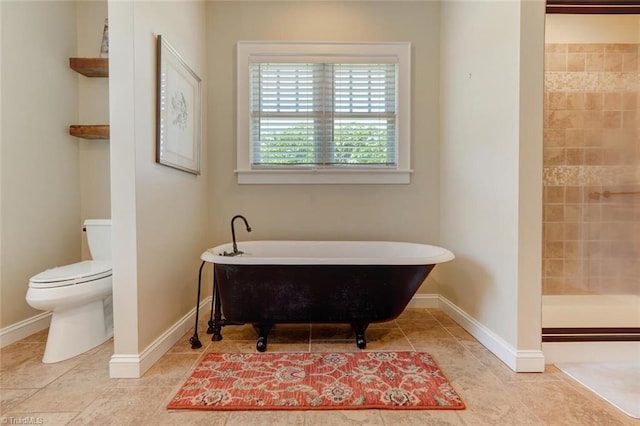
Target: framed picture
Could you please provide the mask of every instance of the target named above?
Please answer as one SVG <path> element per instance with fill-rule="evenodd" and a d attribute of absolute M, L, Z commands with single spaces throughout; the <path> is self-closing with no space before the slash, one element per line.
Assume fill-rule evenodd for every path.
<path fill-rule="evenodd" d="M 156 144 L 156 162 L 171 167 L 195 174 L 200 174 L 201 140 L 202 132 L 201 125 L 201 80 L 163 36 L 157 35 L 157 121 Z"/>

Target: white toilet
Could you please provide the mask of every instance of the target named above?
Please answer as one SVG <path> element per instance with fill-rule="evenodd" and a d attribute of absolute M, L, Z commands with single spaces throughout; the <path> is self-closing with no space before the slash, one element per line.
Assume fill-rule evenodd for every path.
<path fill-rule="evenodd" d="M 43 359 L 43 363 L 54 363 L 74 357 L 104 342 L 113 336 L 112 291 L 111 246 L 111 219 L 91 219 L 84 222 L 89 249 L 93 260 L 80 262 L 47 270 L 36 275 L 30 279 L 26 300 L 31 307 L 41 310 L 52 311 L 52 315 L 46 347 Z"/>

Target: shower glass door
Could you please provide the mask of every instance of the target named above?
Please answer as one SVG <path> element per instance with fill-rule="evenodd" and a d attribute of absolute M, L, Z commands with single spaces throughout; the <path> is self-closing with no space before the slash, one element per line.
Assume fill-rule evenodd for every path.
<path fill-rule="evenodd" d="M 547 40 L 545 52 L 545 72 L 543 274 L 543 341 L 580 340 L 640 340 L 640 183 L 639 48 L 640 18 L 611 16 L 585 17 L 588 21 L 581 25 L 578 16 L 547 16 Z M 635 21 L 635 32 L 629 40 L 620 41 L 620 25 L 632 25 Z M 586 37 L 581 29 L 592 32 Z"/>

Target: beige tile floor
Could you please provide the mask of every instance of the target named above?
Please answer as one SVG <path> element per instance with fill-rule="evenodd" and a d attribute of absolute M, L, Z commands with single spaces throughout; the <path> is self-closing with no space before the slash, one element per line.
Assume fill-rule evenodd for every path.
<path fill-rule="evenodd" d="M 230 326 L 223 329 L 224 341 L 211 343 L 206 332 L 206 318 L 199 327 L 203 348 L 193 351 L 187 341 L 194 331 L 189 332 L 140 379 L 109 379 L 108 362 L 113 350 L 111 341 L 73 359 L 54 364 L 41 364 L 47 332 L 41 332 L 0 350 L 1 424 L 87 425 L 107 425 L 277 425 L 567 425 L 640 425 L 640 421 L 627 417 L 551 365 L 542 373 L 514 373 L 441 311 L 434 309 L 407 309 L 396 321 L 372 325 L 367 332 L 368 350 L 416 350 L 430 353 L 466 403 L 468 409 L 460 411 L 412 411 L 396 410 L 215 412 L 169 411 L 164 408 L 204 353 L 216 351 L 255 352 L 255 335 L 251 326 Z M 269 337 L 268 351 L 357 351 L 349 327 L 332 325 L 284 325 L 274 327 Z"/>

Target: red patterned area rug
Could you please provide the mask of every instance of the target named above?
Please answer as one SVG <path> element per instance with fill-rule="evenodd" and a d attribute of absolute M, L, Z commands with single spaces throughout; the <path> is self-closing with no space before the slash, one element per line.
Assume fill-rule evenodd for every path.
<path fill-rule="evenodd" d="M 464 409 L 465 405 L 428 353 L 416 352 L 359 352 L 355 353 L 271 353 L 267 354 L 211 353 L 206 355 L 168 405 L 168 409 L 218 410 L 251 410 L 410 409 Z"/>

